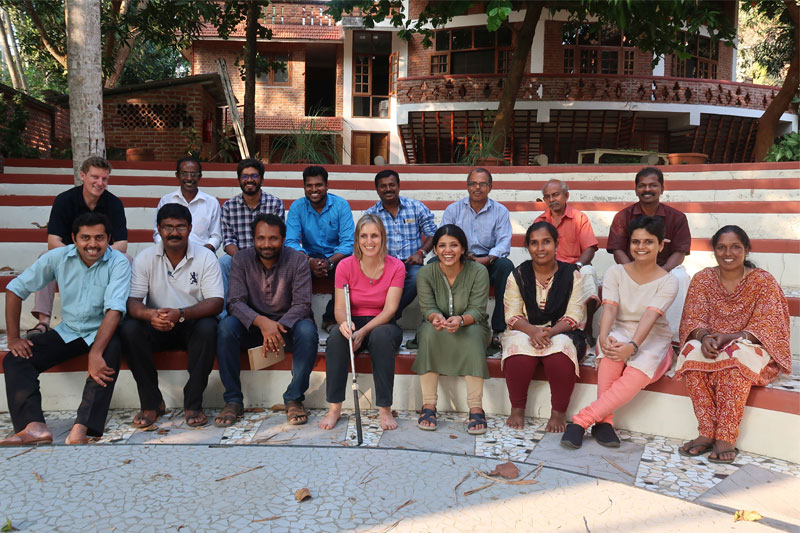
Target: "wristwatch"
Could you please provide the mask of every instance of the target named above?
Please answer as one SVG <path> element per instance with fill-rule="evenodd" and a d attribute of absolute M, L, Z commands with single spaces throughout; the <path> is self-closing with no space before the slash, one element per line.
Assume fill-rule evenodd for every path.
<path fill-rule="evenodd" d="M 459 327 L 464 327 L 465 325 L 465 323 L 463 315 L 461 315 L 460 318 L 461 318 L 460 322 Z"/>
<path fill-rule="evenodd" d="M 583 265 L 584 267 L 583 263 L 579 262 L 576 262 L 575 265 L 579 267 L 577 268 L 582 268 Z"/>
<path fill-rule="evenodd" d="M 180 316 L 179 320 L 178 321 L 179 323 L 183 323 L 185 320 L 184 308 L 179 308 Z"/>
<path fill-rule="evenodd" d="M 629 341 L 629 344 L 632 344 L 634 348 L 634 350 L 632 354 L 631 353 L 631 357 L 635 356 L 638 352 L 639 351 L 639 347 L 637 343 L 633 341 Z"/>
<path fill-rule="evenodd" d="M 328 260 L 327 259 L 328 263 L 328 269 L 327 269 L 329 273 L 333 271 L 335 267 L 335 265 L 332 261 Z"/>

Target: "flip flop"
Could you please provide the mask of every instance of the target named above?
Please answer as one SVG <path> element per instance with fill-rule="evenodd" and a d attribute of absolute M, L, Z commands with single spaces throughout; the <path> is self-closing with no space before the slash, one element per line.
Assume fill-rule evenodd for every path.
<path fill-rule="evenodd" d="M 713 452 L 717 454 L 717 457 L 715 458 L 709 455 L 708 460 L 709 462 L 719 464 L 732 464 L 737 457 L 739 453 L 739 449 L 735 448 L 732 450 L 727 450 L 723 452 L 719 452 L 714 446 Z M 730 451 L 734 453 L 733 457 L 727 460 L 719 459 L 719 454 L 722 453 L 730 453 Z"/>
<path fill-rule="evenodd" d="M 424 408 L 420 410 L 421 415 L 418 419 L 417 424 L 418 428 L 428 431 L 436 431 L 438 422 L 437 424 L 436 416 L 437 414 L 436 409 L 430 409 Z M 433 424 L 432 426 L 428 426 L 421 424 L 423 422 L 429 422 Z"/>
<path fill-rule="evenodd" d="M 17 434 L 13 435 L 13 436 L 0 440 L 0 446 L 34 446 L 42 444 L 52 444 L 52 436 L 31 438 L 30 440 L 25 440 Z"/>
<path fill-rule="evenodd" d="M 143 429 L 151 426 L 162 416 L 166 413 L 166 406 L 162 403 L 156 410 L 156 416 L 152 419 L 143 415 L 144 411 L 143 409 L 136 415 L 131 423 L 132 427 Z M 140 421 L 136 422 L 137 416 Z"/>
<path fill-rule="evenodd" d="M 207 425 L 209 421 L 207 416 L 202 409 L 198 410 L 185 410 L 185 421 L 189 427 L 201 427 Z M 194 419 L 194 421 L 190 423 L 190 419 Z"/>
<path fill-rule="evenodd" d="M 681 456 L 688 457 L 698 457 L 710 452 L 713 450 L 713 443 L 701 444 L 695 444 L 696 439 L 694 439 L 685 443 L 678 448 L 678 452 Z M 691 450 L 697 449 L 698 447 L 700 451 L 696 453 L 691 453 Z M 686 447 L 688 444 L 688 450 Z"/>

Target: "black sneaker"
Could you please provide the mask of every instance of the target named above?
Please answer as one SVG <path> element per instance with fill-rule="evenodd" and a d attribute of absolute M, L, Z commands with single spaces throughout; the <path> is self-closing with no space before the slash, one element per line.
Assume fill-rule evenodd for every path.
<path fill-rule="evenodd" d="M 591 428 L 591 434 L 600 445 L 611 448 L 615 448 L 620 447 L 620 440 L 612 425 L 608 423 L 597 423 Z"/>
<path fill-rule="evenodd" d="M 577 449 L 581 448 L 585 430 L 580 425 L 573 423 L 568 423 L 561 440 L 561 445 L 566 448 Z"/>

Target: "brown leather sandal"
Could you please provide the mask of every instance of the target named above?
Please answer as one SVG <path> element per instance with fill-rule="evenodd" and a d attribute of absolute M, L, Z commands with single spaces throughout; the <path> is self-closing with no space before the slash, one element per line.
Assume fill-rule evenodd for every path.
<path fill-rule="evenodd" d="M 232 402 L 227 402 L 212 424 L 216 427 L 229 427 L 235 424 L 243 414 L 244 411 L 243 404 Z"/>
<path fill-rule="evenodd" d="M 308 423 L 308 414 L 301 401 L 290 401 L 286 403 L 286 414 L 287 420 L 290 425 L 302 425 Z"/>

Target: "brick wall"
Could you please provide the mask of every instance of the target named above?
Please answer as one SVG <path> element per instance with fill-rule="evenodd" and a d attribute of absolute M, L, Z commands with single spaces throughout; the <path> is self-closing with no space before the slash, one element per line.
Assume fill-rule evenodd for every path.
<path fill-rule="evenodd" d="M 104 99 L 104 126 L 107 146 L 121 149 L 136 148 L 153 148 L 156 160 L 165 161 L 175 160 L 185 155 L 189 143 L 184 133 L 194 128 L 202 140 L 203 118 L 215 118 L 211 111 L 213 102 L 200 85 L 185 85 L 124 95 L 111 96 Z M 169 113 L 178 104 L 185 104 L 185 113 Z M 203 145 L 204 150 L 211 150 L 212 144 Z M 168 117 L 165 124 L 158 117 Z M 144 106 L 135 108 L 127 106 Z"/>
<path fill-rule="evenodd" d="M 28 112 L 28 118 L 22 138 L 25 145 L 39 151 L 41 157 L 49 158 L 53 140 L 53 119 L 55 110 L 48 105 L 42 104 L 30 97 L 23 97 L 23 108 Z M 8 87 L 0 85 L 0 96 L 7 105 L 7 117 L 0 117 L 4 122 L 8 121 L 12 115 L 13 97 L 19 93 Z"/>

